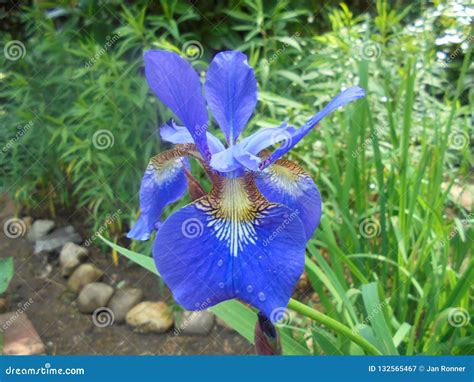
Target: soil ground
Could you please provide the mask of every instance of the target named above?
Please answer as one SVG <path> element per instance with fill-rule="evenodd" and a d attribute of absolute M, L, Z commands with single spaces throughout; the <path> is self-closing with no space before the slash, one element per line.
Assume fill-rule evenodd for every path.
<path fill-rule="evenodd" d="M 92 321 L 91 315 L 79 313 L 76 304 L 76 295 L 67 289 L 66 281 L 60 274 L 57 255 L 50 255 L 47 262 L 43 255 L 33 255 L 33 245 L 23 237 L 13 239 L 6 237 L 2 229 L 0 233 L 0 257 L 13 256 L 15 264 L 15 274 L 6 294 L 10 311 L 14 311 L 31 298 L 33 302 L 29 304 L 26 312 L 46 346 L 46 354 L 59 355 L 98 354 L 111 355 L 157 354 L 162 355 L 213 354 L 254 354 L 254 347 L 236 332 L 216 324 L 208 336 L 194 336 L 176 335 L 171 331 L 165 334 L 138 334 L 125 324 L 116 324 L 103 328 L 96 327 Z M 168 290 L 161 296 L 158 279 L 154 275 L 135 265 L 131 265 L 121 260 L 117 267 L 113 265 L 111 259 L 93 248 L 90 260 L 105 272 L 104 280 L 111 285 L 125 281 L 127 285 L 142 288 L 146 300 L 160 300 L 172 304 Z M 14 216 L 13 205 L 4 199 L 0 204 L 0 219 L 3 227 L 5 220 Z M 64 222 L 73 225 L 81 232 L 80 223 Z M 47 264 L 51 266 L 49 273 Z"/>

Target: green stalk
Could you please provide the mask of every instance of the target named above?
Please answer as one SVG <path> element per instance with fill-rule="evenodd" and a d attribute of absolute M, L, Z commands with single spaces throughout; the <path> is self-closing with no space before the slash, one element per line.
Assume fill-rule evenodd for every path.
<path fill-rule="evenodd" d="M 348 327 L 328 316 L 294 299 L 290 299 L 288 306 L 288 308 L 324 325 L 338 333 L 350 339 L 364 350 L 370 355 L 382 355 L 382 353 L 373 345 L 364 338 L 356 333 Z"/>

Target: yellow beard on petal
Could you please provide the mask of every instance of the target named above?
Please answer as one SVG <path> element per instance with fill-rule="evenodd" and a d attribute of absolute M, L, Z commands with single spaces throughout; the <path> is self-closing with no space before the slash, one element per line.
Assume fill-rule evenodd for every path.
<path fill-rule="evenodd" d="M 250 175 L 243 177 L 232 178 L 218 177 L 215 181 L 214 186 L 210 193 L 196 202 L 196 207 L 205 212 L 208 216 L 207 223 L 208 227 L 212 228 L 214 233 L 218 239 L 225 242 L 232 256 L 237 256 L 238 252 L 242 250 L 244 245 L 256 243 L 257 235 L 255 228 L 260 224 L 260 220 L 265 216 L 273 205 L 267 202 L 257 189 L 253 180 Z"/>
<path fill-rule="evenodd" d="M 274 187 L 277 190 L 281 190 L 296 197 L 302 194 L 303 190 L 298 182 L 305 176 L 307 176 L 304 170 L 297 164 L 288 160 L 280 159 L 266 169 L 266 173 L 269 181 L 269 185 Z"/>

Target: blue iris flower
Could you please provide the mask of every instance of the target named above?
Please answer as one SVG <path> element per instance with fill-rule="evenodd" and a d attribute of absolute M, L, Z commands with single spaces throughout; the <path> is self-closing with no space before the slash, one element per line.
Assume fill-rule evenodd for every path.
<path fill-rule="evenodd" d="M 244 54 L 237 51 L 224 51 L 215 56 L 208 69 L 203 91 L 199 77 L 190 64 L 175 53 L 161 50 L 151 50 L 145 53 L 145 74 L 150 87 L 161 101 L 174 112 L 184 126 L 169 121 L 161 129 L 161 138 L 177 145 L 174 149 L 161 153 L 150 160 L 140 187 L 140 217 L 127 236 L 137 240 L 148 240 L 153 230 L 157 231 L 152 250 L 157 268 L 179 304 L 190 310 L 201 310 L 226 300 L 237 298 L 257 308 L 272 320 L 287 306 L 294 287 L 304 268 L 306 243 L 312 236 L 319 223 L 322 210 L 321 196 L 311 177 L 297 164 L 281 158 L 292 148 L 327 115 L 342 106 L 366 95 L 361 87 L 352 87 L 343 91 L 298 129 L 285 123 L 278 127 L 262 129 L 238 141 L 257 104 L 257 82 Z M 213 184 L 212 191 L 172 214 L 162 224 L 159 217 L 166 206 L 182 197 L 187 188 L 189 168 L 188 157 L 193 157 L 201 163 Z M 209 120 L 208 107 L 226 137 L 226 145 L 208 131 Z M 278 146 L 272 153 L 267 149 Z"/>

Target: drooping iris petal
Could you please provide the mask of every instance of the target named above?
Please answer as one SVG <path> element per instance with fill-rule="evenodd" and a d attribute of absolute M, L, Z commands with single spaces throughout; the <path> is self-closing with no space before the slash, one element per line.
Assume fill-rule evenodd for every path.
<path fill-rule="evenodd" d="M 175 149 L 166 151 L 152 158 L 147 167 L 141 184 L 139 193 L 140 205 L 140 217 L 126 236 L 136 240 L 148 240 L 151 234 L 160 224 L 160 216 L 163 210 L 167 205 L 181 199 L 187 188 L 186 170 L 189 166 L 187 156 L 193 156 L 205 166 L 207 166 L 198 152 L 194 144 L 187 144 L 183 145 L 177 145 Z"/>
<path fill-rule="evenodd" d="M 210 155 L 205 132 L 206 134 L 208 123 L 208 115 L 200 81 L 197 74 L 189 63 L 183 60 L 177 53 L 160 50 L 150 50 L 145 53 L 144 59 L 145 63 L 145 74 L 150 87 L 161 101 L 176 114 L 189 131 L 196 145 L 204 158 L 208 160 Z"/>
<path fill-rule="evenodd" d="M 357 86 L 346 89 L 333 98 L 325 107 L 312 117 L 300 128 L 293 131 L 290 138 L 284 141 L 286 142 L 278 148 L 262 163 L 261 168 L 265 167 L 279 159 L 289 151 L 325 117 L 337 109 L 355 100 L 365 96 L 365 90 L 362 88 Z M 271 145 L 270 141 L 267 147 Z"/>
<path fill-rule="evenodd" d="M 176 144 L 181 144 L 194 143 L 194 140 L 189 132 L 186 127 L 182 126 L 176 124 L 174 120 L 170 120 L 163 125 L 160 129 L 160 135 L 162 139 L 168 142 Z M 207 140 L 208 144 L 211 154 L 217 153 L 221 151 L 225 150 L 225 148 L 221 141 L 210 132 L 206 132 Z"/>
<path fill-rule="evenodd" d="M 307 241 L 311 238 L 315 230 L 319 224 L 322 212 L 322 202 L 320 192 L 311 177 L 297 164 L 291 161 L 280 159 L 258 174 L 256 178 L 256 183 L 259 190 L 268 201 L 284 204 L 296 212 L 304 225 Z"/>
<path fill-rule="evenodd" d="M 176 212 L 165 221 L 158 232 L 153 247 L 153 254 L 158 270 L 173 293 L 175 300 L 187 309 L 193 310 L 206 308 L 228 299 L 238 298 L 258 308 L 268 317 L 275 317 L 274 310 L 285 308 L 295 285 L 303 270 L 306 239 L 303 226 L 296 213 L 284 205 L 266 202 L 248 175 L 244 178 L 218 178 L 212 191 L 204 197 Z"/>
<path fill-rule="evenodd" d="M 255 107 L 257 100 L 257 83 L 254 74 L 253 69 L 248 65 L 247 58 L 243 53 L 236 51 L 225 51 L 216 55 L 210 65 L 206 76 L 205 89 L 205 93 L 208 105 L 214 117 L 225 134 L 228 142 L 231 145 L 235 144 L 238 137 L 247 123 Z"/>

